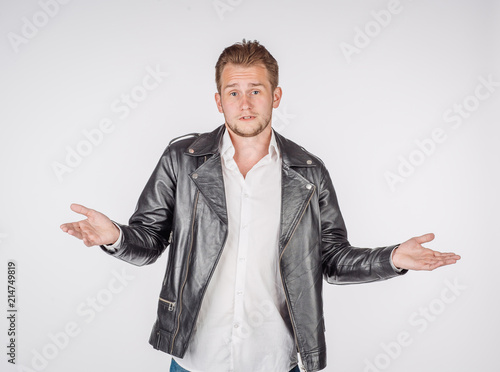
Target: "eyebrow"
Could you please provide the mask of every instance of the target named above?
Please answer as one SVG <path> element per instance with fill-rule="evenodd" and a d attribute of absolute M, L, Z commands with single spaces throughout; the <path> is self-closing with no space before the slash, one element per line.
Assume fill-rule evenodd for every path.
<path fill-rule="evenodd" d="M 239 83 L 232 83 L 234 84 L 230 84 L 225 87 L 224 90 L 229 88 L 233 88 L 234 87 L 239 86 Z M 253 87 L 260 86 L 264 86 L 264 84 L 260 83 L 250 83 L 249 85 Z"/>

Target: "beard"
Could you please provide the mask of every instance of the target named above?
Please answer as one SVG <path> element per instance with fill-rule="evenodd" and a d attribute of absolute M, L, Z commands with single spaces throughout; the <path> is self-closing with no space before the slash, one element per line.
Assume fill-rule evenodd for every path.
<path fill-rule="evenodd" d="M 231 130 L 237 135 L 243 137 L 253 137 L 258 135 L 264 131 L 271 123 L 272 111 L 266 116 L 258 116 L 252 113 L 251 116 L 255 116 L 255 119 L 248 122 L 242 122 L 237 118 L 228 121 L 226 117 L 226 123 Z"/>

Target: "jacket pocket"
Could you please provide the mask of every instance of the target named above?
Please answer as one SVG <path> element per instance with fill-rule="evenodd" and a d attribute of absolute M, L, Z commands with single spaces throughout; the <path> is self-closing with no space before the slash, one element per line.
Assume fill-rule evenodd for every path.
<path fill-rule="evenodd" d="M 173 331 L 175 322 L 175 318 L 174 314 L 176 313 L 176 302 L 169 300 L 160 297 L 158 303 L 158 309 L 157 316 L 158 318 L 159 328 L 164 331 L 171 332 Z"/>
<path fill-rule="evenodd" d="M 159 300 L 162 305 L 167 307 L 167 311 L 174 311 L 176 303 L 171 301 L 166 300 L 160 297 Z"/>

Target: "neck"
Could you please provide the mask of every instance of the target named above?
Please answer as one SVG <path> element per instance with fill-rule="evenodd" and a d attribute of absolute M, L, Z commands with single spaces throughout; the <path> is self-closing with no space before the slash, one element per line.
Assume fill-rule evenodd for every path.
<path fill-rule="evenodd" d="M 272 131 L 271 125 L 268 125 L 262 132 L 255 136 L 251 137 L 243 137 L 236 134 L 229 129 L 226 124 L 226 131 L 227 129 L 235 150 L 234 159 L 243 176 L 245 177 L 249 170 L 266 155 L 268 154 Z"/>

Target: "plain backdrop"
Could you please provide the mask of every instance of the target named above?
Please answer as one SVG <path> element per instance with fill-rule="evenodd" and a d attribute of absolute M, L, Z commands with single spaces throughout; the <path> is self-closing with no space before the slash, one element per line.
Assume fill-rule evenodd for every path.
<path fill-rule="evenodd" d="M 168 255 L 164 254 L 153 266 L 135 267 L 108 256 L 97 247 L 90 248 L 58 229 L 60 224 L 81 219 L 68 208 L 73 201 L 101 211 L 117 222 L 126 223 L 152 170 L 170 140 L 185 133 L 209 131 L 224 122 L 215 105 L 214 65 L 223 48 L 243 39 L 258 40 L 278 59 L 283 100 L 273 115 L 274 128 L 322 158 L 331 173 L 352 246 L 373 247 L 398 243 L 431 231 L 437 238 L 426 246 L 440 251 L 454 251 L 462 256 L 460 263 L 431 272 L 411 272 L 403 277 L 366 285 L 323 286 L 329 371 L 348 372 L 403 371 L 497 372 L 500 368 L 497 354 L 499 342 L 498 248 L 499 200 L 500 1 L 370 1 L 198 0 L 27 1 L 0 0 L 0 176 L 0 294 L 1 371 L 99 372 L 110 371 L 167 371 L 171 358 L 147 344 Z M 7 362 L 7 262 L 16 261 L 17 314 L 16 367 Z"/>

